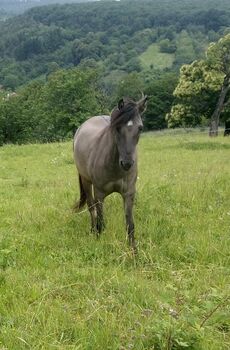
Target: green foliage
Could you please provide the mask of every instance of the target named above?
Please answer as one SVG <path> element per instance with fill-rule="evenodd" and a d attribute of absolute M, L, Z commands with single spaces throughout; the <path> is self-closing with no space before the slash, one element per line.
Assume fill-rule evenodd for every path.
<path fill-rule="evenodd" d="M 76 69 L 72 69 L 70 70 L 60 70 L 50 76 L 43 92 L 43 97 L 46 102 L 45 105 L 45 113 L 48 119 L 53 121 L 51 135 L 59 135 L 58 138 L 65 138 L 68 134 L 71 136 L 86 118 L 92 115 L 98 114 L 100 110 L 100 95 L 97 89 L 96 82 L 97 74 L 93 71 L 83 71 Z"/>
<path fill-rule="evenodd" d="M 228 34 L 215 43 L 210 45 L 207 51 L 207 60 L 194 61 L 192 64 L 183 66 L 180 70 L 180 77 L 179 82 L 174 92 L 174 95 L 176 99 L 176 104 L 172 107 L 171 112 L 167 114 L 168 124 L 170 127 L 187 126 L 193 126 L 201 124 L 202 120 L 210 118 L 216 106 L 225 77 L 229 80 L 230 74 L 230 34 Z M 228 118 L 225 110 L 223 114 L 224 119 Z M 229 99 L 228 94 L 226 99 Z"/>
<path fill-rule="evenodd" d="M 209 41 L 219 37 L 230 25 L 229 14 L 230 8 L 228 0 L 220 0 L 218 4 L 211 0 L 204 0 L 201 5 L 199 0 L 194 0 L 191 7 L 190 0 L 184 0 L 182 7 L 180 1 L 175 1 L 171 3 L 167 0 L 155 0 L 153 5 L 151 0 L 135 1 L 101 1 L 84 4 L 74 4 L 56 5 L 32 8 L 23 15 L 0 22 L 0 84 L 14 89 L 26 82 L 50 72 L 50 62 L 62 68 L 68 68 L 91 60 L 98 65 L 103 66 L 105 77 L 114 70 L 124 71 L 128 73 L 142 70 L 150 66 L 157 69 L 171 68 L 176 69 L 182 64 L 191 63 L 194 59 L 201 58 Z M 162 52 L 154 52 L 152 43 L 160 46 Z"/>
<path fill-rule="evenodd" d="M 225 0 L 221 0 L 217 5 L 211 0 L 205 0 L 202 4 L 195 0 L 191 8 L 189 0 L 185 0 L 183 8 L 177 1 L 172 4 L 165 0 L 156 0 L 154 8 L 151 1 L 97 2 L 87 4 L 56 5 L 31 9 L 22 16 L 11 18 L 0 24 L 0 84 L 6 89 L 16 90 L 19 94 L 12 100 L 0 102 L 1 143 L 9 142 L 50 141 L 63 139 L 72 133 L 89 114 L 104 113 L 115 106 L 119 97 L 126 96 L 139 98 L 141 89 L 152 96 L 146 118 L 146 129 L 158 129 L 166 126 L 165 117 L 171 103 L 176 103 L 168 117 L 170 126 L 189 125 L 193 126 L 207 119 L 216 102 L 220 76 L 213 64 L 213 56 L 218 57 L 218 48 L 208 50 L 208 68 L 197 63 L 189 68 L 184 67 L 181 71 L 181 77 L 173 98 L 172 91 L 175 81 L 167 78 L 168 71 L 176 71 L 181 64 L 203 57 L 205 48 L 209 41 L 219 37 L 221 33 L 226 32 L 230 24 L 228 14 L 230 7 Z M 92 74 L 87 77 L 88 67 L 99 72 L 97 77 Z M 226 107 L 223 115 L 226 120 L 230 110 Z M 68 70 L 59 71 L 63 67 Z M 79 67 L 75 72 L 74 66 Z"/>
<path fill-rule="evenodd" d="M 160 50 L 161 52 L 168 53 L 174 53 L 176 51 L 176 47 L 175 43 L 171 42 L 167 37 L 166 39 L 164 39 L 159 42 Z"/>
<path fill-rule="evenodd" d="M 150 97 L 145 117 L 145 130 L 160 129 L 166 127 L 165 115 L 169 110 L 174 98 L 172 93 L 175 86 L 176 79 L 176 75 L 172 73 L 163 73 L 155 75 L 150 74 L 149 79 L 145 82 L 145 75 L 134 73 L 127 74 L 118 72 L 114 75 L 108 76 L 106 81 L 94 70 L 76 68 L 65 70 L 55 70 L 59 67 L 52 65 L 54 72 L 46 77 L 46 81 L 40 80 L 35 81 L 18 90 L 17 94 L 9 93 L 9 98 L 4 97 L 0 102 L 0 106 L 1 144 L 10 142 L 17 143 L 23 143 L 36 141 L 41 142 L 48 142 L 65 139 L 72 136 L 75 131 L 87 117 L 94 115 L 108 113 L 117 103 L 120 98 L 127 97 L 137 100 L 141 98 L 141 92 L 147 93 Z"/>
<path fill-rule="evenodd" d="M 79 193 L 76 184 L 76 173 L 72 155 L 72 143 L 15 146 L 7 145 L 0 149 L 0 192 L 1 200 L 0 215 L 0 348 L 5 349 L 59 349 L 162 350 L 228 350 L 230 346 L 229 266 L 229 217 L 230 198 L 229 175 L 230 170 L 229 155 L 229 138 L 210 140 L 207 135 L 186 134 L 157 134 L 141 136 L 139 147 L 139 179 L 137 183 L 137 198 L 134 214 L 139 253 L 135 260 L 127 245 L 123 215 L 122 199 L 117 195 L 109 196 L 105 202 L 106 229 L 99 240 L 90 233 L 90 220 L 88 211 L 73 215 L 71 208 Z"/>
<path fill-rule="evenodd" d="M 16 0 L 0 0 L 0 20 L 2 16 L 4 20 L 7 17 L 15 15 L 20 14 L 32 7 L 38 6 L 42 6 L 56 3 L 62 4 L 66 2 L 66 0 Z M 72 2 L 86 2 L 91 0 L 72 0 Z"/>
<path fill-rule="evenodd" d="M 117 98 L 128 97 L 132 98 L 134 100 L 138 100 L 141 96 L 141 92 L 145 91 L 144 90 L 144 82 L 140 75 L 136 73 L 131 73 L 127 75 L 122 79 L 121 79 L 118 85 L 116 93 Z"/>
<path fill-rule="evenodd" d="M 21 106 L 18 102 L 17 97 L 11 97 L 10 102 L 5 98 L 0 102 L 0 145 L 8 141 L 13 142 L 19 142 L 25 139 L 25 133 L 26 135 L 25 126 L 26 122 L 22 116 L 22 110 Z"/>
<path fill-rule="evenodd" d="M 230 76 L 230 33 L 223 36 L 225 37 L 220 38 L 218 42 L 216 43 L 212 43 L 209 47 L 207 51 L 207 61 L 211 68 L 220 73 Z"/>
<path fill-rule="evenodd" d="M 173 92 L 177 83 L 177 75 L 174 73 L 161 73 L 160 75 L 146 84 L 145 93 L 149 96 L 148 101 L 148 107 L 145 113 L 144 118 L 144 125 L 146 130 L 163 129 L 167 127 L 167 122 L 165 118 L 166 115 L 170 110 L 174 100 Z"/>
<path fill-rule="evenodd" d="M 186 30 L 184 30 L 177 36 L 176 45 L 177 47 L 175 60 L 176 60 L 177 65 L 179 65 L 179 66 L 184 63 L 191 63 L 195 58 L 196 60 L 196 55 L 193 41 L 191 37 Z"/>
<path fill-rule="evenodd" d="M 45 83 L 43 82 L 35 81 L 19 91 L 18 95 L 3 99 L 0 103 L 1 143 L 16 142 L 21 143 L 35 141 L 45 142 L 63 139 L 72 136 L 77 127 L 89 116 L 97 114 L 101 109 L 103 104 L 103 100 L 96 83 L 97 75 L 95 71 L 89 70 L 70 69 L 68 70 L 59 70 L 50 75 Z"/>
<path fill-rule="evenodd" d="M 145 130 L 151 130 L 162 129 L 167 127 L 167 123 L 165 117 L 168 112 L 169 112 L 174 99 L 173 94 L 177 81 L 177 75 L 174 73 L 165 73 L 163 72 L 153 75 L 153 72 L 150 72 L 149 79 L 145 79 L 147 74 L 130 73 L 120 78 L 120 80 L 117 84 L 114 95 L 111 96 L 108 102 L 110 102 L 110 109 L 112 109 L 117 103 L 120 98 L 125 97 L 129 97 L 135 100 L 141 99 L 141 93 L 147 94 L 148 98 L 147 108 L 143 116 L 144 120 L 144 124 Z"/>
<path fill-rule="evenodd" d="M 174 127 L 172 128 L 184 126 L 185 127 L 194 127 L 200 124 L 202 119 L 200 114 L 197 114 L 197 111 L 193 109 L 190 105 L 180 103 L 176 103 L 178 104 L 172 106 L 170 113 L 166 113 L 166 119 L 168 122 L 168 127 Z"/>

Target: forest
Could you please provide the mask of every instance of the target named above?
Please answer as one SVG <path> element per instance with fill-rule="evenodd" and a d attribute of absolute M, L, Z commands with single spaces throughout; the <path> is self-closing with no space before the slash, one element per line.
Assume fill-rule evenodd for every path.
<path fill-rule="evenodd" d="M 15 15 L 20 14 L 32 7 L 41 6 L 60 3 L 61 4 L 67 3 L 69 1 L 63 0 L 0 0 L 0 17 L 6 18 Z M 71 0 L 71 3 L 86 2 L 92 0 Z"/>
<path fill-rule="evenodd" d="M 0 105 L 0 143 L 13 142 L 29 142 L 33 140 L 46 141 L 62 139 L 71 135 L 82 120 L 97 111 L 107 113 L 114 107 L 119 97 L 128 95 L 136 99 L 142 90 L 150 96 L 148 109 L 145 119 L 145 130 L 166 128 L 167 127 L 208 125 L 222 86 L 223 71 L 218 73 L 214 62 L 205 69 L 218 78 L 205 97 L 205 104 L 202 99 L 202 114 L 197 115 L 198 108 L 190 108 L 190 118 L 184 117 L 179 107 L 184 99 L 176 93 L 177 84 L 181 84 L 181 69 L 194 63 L 205 61 L 208 48 L 212 41 L 216 43 L 228 35 L 230 27 L 230 1 L 222 0 L 217 4 L 211 0 L 206 0 L 201 3 L 196 0 L 191 3 L 187 0 L 167 1 L 151 0 L 133 1 L 103 1 L 77 4 L 51 5 L 31 8 L 23 14 L 0 21 L 0 93 L 2 97 Z M 79 80 L 82 76 L 89 94 L 94 91 L 94 97 L 88 102 L 86 96 L 78 100 Z M 67 106 L 67 99 L 58 104 L 60 85 L 63 95 L 71 95 L 73 106 Z M 228 109 L 222 107 L 218 117 L 223 121 L 228 120 Z M 190 101 L 186 100 L 184 110 L 191 104 L 191 97 L 196 106 L 200 104 L 190 95 Z M 41 127 L 50 123 L 48 132 Z M 55 116 L 54 113 L 58 105 L 60 110 Z M 207 109 L 207 99 L 212 102 Z M 56 119 L 63 119 L 60 126 Z M 228 96 L 228 90 L 225 97 L 224 106 Z M 92 100 L 92 109 L 88 108 Z"/>

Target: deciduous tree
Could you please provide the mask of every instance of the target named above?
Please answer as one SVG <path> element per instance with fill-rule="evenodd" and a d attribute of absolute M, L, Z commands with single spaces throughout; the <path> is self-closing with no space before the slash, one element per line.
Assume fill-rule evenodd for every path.
<path fill-rule="evenodd" d="M 218 136 L 218 126 L 221 113 L 223 114 L 225 108 L 229 105 L 230 91 L 230 34 L 228 34 L 215 43 L 211 44 L 207 51 L 207 56 L 205 60 L 195 61 L 189 65 L 183 65 L 180 70 L 180 75 L 179 82 L 174 92 L 176 103 L 172 107 L 171 112 L 167 114 L 168 126 L 173 127 L 181 125 L 186 126 L 194 126 L 200 124 L 203 118 L 210 122 L 210 136 Z"/>

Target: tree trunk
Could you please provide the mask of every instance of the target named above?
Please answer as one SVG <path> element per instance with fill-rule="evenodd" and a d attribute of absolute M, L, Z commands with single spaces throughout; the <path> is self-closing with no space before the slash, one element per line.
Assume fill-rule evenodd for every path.
<path fill-rule="evenodd" d="M 213 114 L 211 119 L 209 132 L 209 136 L 212 137 L 218 136 L 218 130 L 219 120 L 219 116 L 214 116 L 214 114 Z"/>
<path fill-rule="evenodd" d="M 224 137 L 225 136 L 230 136 L 230 119 L 228 120 L 226 120 L 225 125 Z"/>
<path fill-rule="evenodd" d="M 209 132 L 209 136 L 213 137 L 214 136 L 218 136 L 218 128 L 220 115 L 224 107 L 225 99 L 228 92 L 230 88 L 229 83 L 229 75 L 226 75 L 223 83 L 219 97 L 216 107 L 211 117 L 210 127 Z"/>

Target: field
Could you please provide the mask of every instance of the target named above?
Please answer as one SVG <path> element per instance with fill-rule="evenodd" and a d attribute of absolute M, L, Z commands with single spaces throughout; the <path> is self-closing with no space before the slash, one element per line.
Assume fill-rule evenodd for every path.
<path fill-rule="evenodd" d="M 172 66 L 174 59 L 174 54 L 162 53 L 160 52 L 158 44 L 151 44 L 146 51 L 139 56 L 141 62 L 142 68 L 150 68 L 151 65 L 153 65 L 154 69 L 158 69 L 163 70 L 163 69 L 172 67 Z"/>
<path fill-rule="evenodd" d="M 72 159 L 72 142 L 54 144 L 15 146 L 3 146 L 0 152 L 0 349 L 17 350 L 24 349 L 149 350 L 226 350 L 230 348 L 230 265 L 229 261 L 230 245 L 230 139 L 221 137 L 210 139 L 206 135 L 188 134 L 150 134 L 141 137 L 139 148 L 139 175 L 135 210 L 136 236 L 138 241 L 139 253 L 135 259 L 130 252 L 125 236 L 122 204 L 118 194 L 108 197 L 105 204 L 105 212 L 107 227 L 99 240 L 89 232 L 89 217 L 86 211 L 74 215 L 70 209 L 78 195 L 75 168 Z"/>

